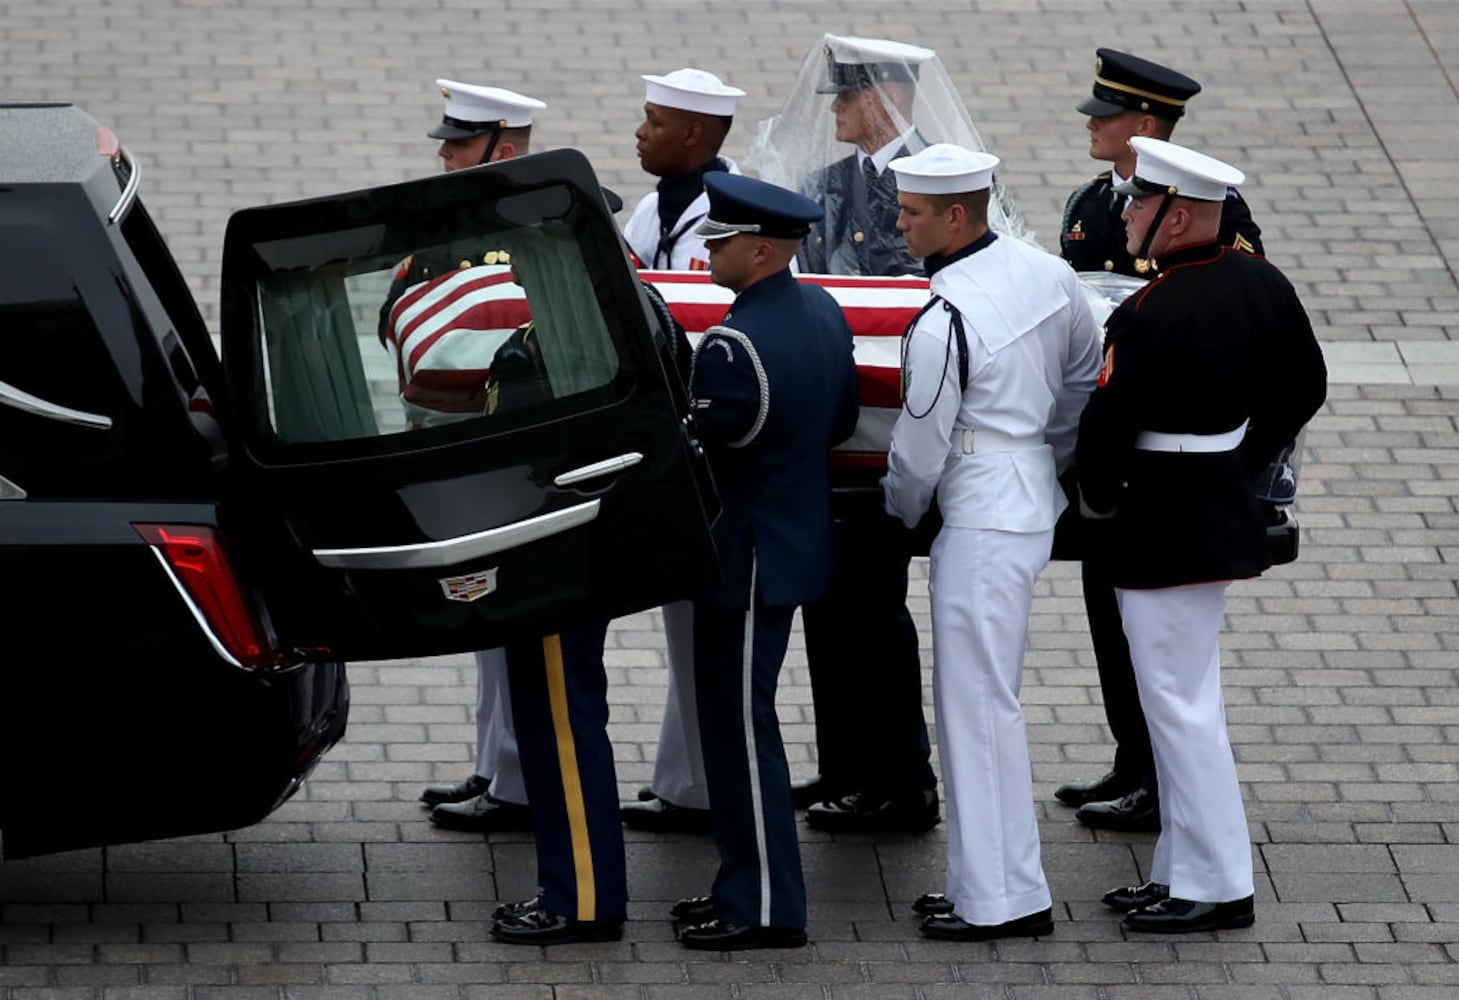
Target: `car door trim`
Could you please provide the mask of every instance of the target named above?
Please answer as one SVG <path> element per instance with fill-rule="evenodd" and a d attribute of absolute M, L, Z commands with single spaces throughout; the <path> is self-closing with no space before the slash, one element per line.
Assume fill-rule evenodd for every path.
<path fill-rule="evenodd" d="M 644 455 L 638 452 L 631 452 L 562 473 L 553 480 L 555 486 L 564 487 L 626 470 L 642 462 Z"/>
<path fill-rule="evenodd" d="M 118 146 L 117 155 L 129 168 L 130 173 L 117 202 L 108 215 L 108 224 L 114 224 L 127 213 L 136 199 L 140 184 L 140 167 L 136 160 L 127 153 L 124 147 Z"/>
<path fill-rule="evenodd" d="M 600 510 L 600 500 L 595 499 L 578 505 L 503 526 L 444 540 L 397 546 L 358 548 L 315 549 L 312 554 L 324 567 L 353 570 L 439 569 L 452 566 L 557 534 L 596 520 Z"/>
<path fill-rule="evenodd" d="M 109 430 L 112 426 L 111 417 L 77 410 L 54 403 L 33 395 L 6 382 L 0 381 L 0 405 L 4 405 L 42 417 L 90 429 Z"/>

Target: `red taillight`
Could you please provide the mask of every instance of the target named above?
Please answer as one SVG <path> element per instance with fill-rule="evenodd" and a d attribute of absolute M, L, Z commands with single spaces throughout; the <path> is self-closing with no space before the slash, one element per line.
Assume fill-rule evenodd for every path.
<path fill-rule="evenodd" d="M 182 525 L 134 524 L 134 529 L 161 554 L 217 639 L 232 656 L 245 666 L 260 667 L 280 665 L 286 658 L 273 648 L 258 616 L 243 594 L 215 529 L 207 526 Z"/>
<path fill-rule="evenodd" d="M 118 153 L 120 149 L 119 139 L 111 129 L 105 126 L 98 126 L 96 132 L 98 154 L 108 158 L 114 158 Z"/>

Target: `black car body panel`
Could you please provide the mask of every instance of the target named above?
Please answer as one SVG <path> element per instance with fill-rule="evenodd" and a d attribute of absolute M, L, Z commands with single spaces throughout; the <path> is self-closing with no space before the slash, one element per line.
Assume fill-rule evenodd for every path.
<path fill-rule="evenodd" d="M 579 156 L 552 159 L 239 214 L 227 236 L 223 345 L 233 372 L 226 375 L 199 312 L 139 196 L 138 169 L 107 130 L 72 105 L 0 105 L 0 562 L 8 652 L 0 669 L 0 828 L 6 857 L 238 827 L 259 820 L 287 798 L 344 730 L 349 700 L 343 660 L 475 649 L 522 630 L 545 630 L 679 596 L 712 565 L 707 528 L 715 504 L 665 338 L 623 256 L 591 171 Z M 343 274 L 360 230 L 395 234 L 366 250 L 372 268 L 425 235 L 407 216 L 451 228 L 450 207 L 472 219 L 521 212 L 511 227 L 533 227 L 519 194 L 546 187 L 563 216 L 546 220 L 552 245 L 593 272 L 585 283 L 558 264 L 604 348 L 598 376 L 566 387 L 560 365 L 543 406 L 406 433 L 352 433 L 365 425 L 338 424 L 380 344 L 328 338 L 341 316 L 273 322 L 329 284 L 276 277 L 280 267 Z M 490 567 L 501 584 L 473 600 L 450 600 L 441 579 Z M 439 559 L 440 542 L 499 530 L 489 555 Z M 429 571 L 361 568 L 404 545 L 428 552 Z M 593 507 L 595 516 L 568 530 L 519 530 L 516 523 Z M 390 421 L 396 386 L 368 385 L 369 405 Z M 368 278 L 355 280 L 355 307 L 378 315 L 381 302 Z M 552 317 L 551 284 L 537 286 L 533 310 Z M 315 404 L 319 384 L 345 402 L 327 413 Z M 304 257 L 283 265 L 267 256 L 286 248 Z M 649 528 L 669 544 L 646 546 Z"/>

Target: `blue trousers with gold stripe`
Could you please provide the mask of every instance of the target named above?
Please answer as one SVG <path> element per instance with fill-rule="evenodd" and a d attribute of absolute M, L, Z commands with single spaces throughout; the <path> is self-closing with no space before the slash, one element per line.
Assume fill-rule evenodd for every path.
<path fill-rule="evenodd" d="M 806 898 L 788 768 L 775 709 L 776 687 L 792 624 L 794 608 L 760 605 L 758 591 L 752 612 L 696 604 L 694 626 L 697 702 L 714 837 L 721 861 L 712 892 L 721 920 L 733 924 L 801 929 L 806 925 Z"/>
<path fill-rule="evenodd" d="M 613 752 L 608 736 L 607 680 L 603 658 L 607 622 L 601 622 L 533 641 L 511 643 L 506 647 L 510 692 L 524 780 L 532 810 L 539 879 L 547 909 L 576 920 L 623 920 L 626 915 L 626 868 Z"/>

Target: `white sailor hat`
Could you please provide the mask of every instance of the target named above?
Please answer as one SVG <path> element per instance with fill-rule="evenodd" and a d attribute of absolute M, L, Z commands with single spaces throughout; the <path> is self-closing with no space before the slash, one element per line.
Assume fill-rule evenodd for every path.
<path fill-rule="evenodd" d="M 1129 140 L 1137 155 L 1133 178 L 1113 188 L 1117 193 L 1140 197 L 1158 194 L 1168 194 L 1200 201 L 1221 202 L 1227 197 L 1228 189 L 1242 184 L 1246 178 L 1242 171 L 1222 161 L 1180 145 L 1144 136 L 1136 136 Z"/>
<path fill-rule="evenodd" d="M 816 93 L 834 93 L 853 92 L 879 83 L 915 83 L 918 78 L 920 65 L 936 54 L 930 49 L 891 40 L 844 36 L 827 35 L 825 48 L 827 75 Z"/>
<path fill-rule="evenodd" d="M 646 82 L 645 102 L 665 107 L 724 117 L 733 116 L 738 98 L 745 96 L 745 91 L 724 84 L 717 75 L 695 68 L 681 68 L 665 75 L 641 75 Z"/>
<path fill-rule="evenodd" d="M 1001 160 L 991 153 L 970 150 L 950 143 L 936 143 L 913 155 L 890 160 L 889 166 L 895 172 L 899 191 L 913 194 L 934 195 L 957 194 L 983 190 L 991 187 L 994 169 Z"/>
<path fill-rule="evenodd" d="M 427 134 L 433 139 L 465 139 L 502 129 L 526 127 L 532 125 L 532 113 L 546 108 L 546 103 L 504 88 L 468 84 L 440 78 L 436 82 L 446 103 L 441 123 Z"/>

